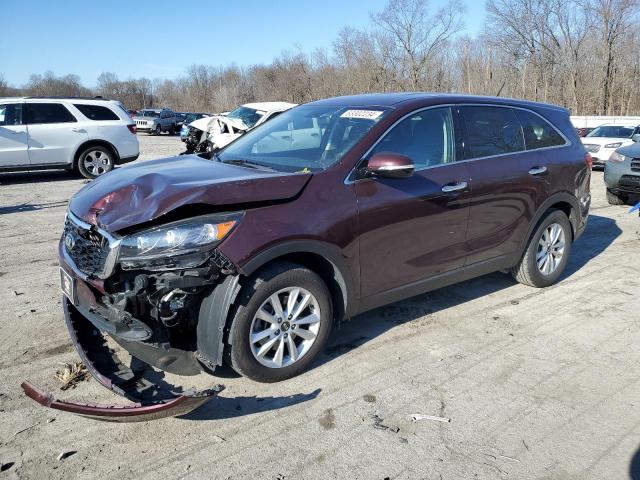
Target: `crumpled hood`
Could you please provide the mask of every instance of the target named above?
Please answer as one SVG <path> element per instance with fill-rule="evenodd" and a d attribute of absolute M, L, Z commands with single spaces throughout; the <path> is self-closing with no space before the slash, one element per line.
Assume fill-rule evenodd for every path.
<path fill-rule="evenodd" d="M 248 129 L 244 123 L 239 119 L 229 118 L 229 117 L 217 115 L 218 116 L 206 117 L 193 121 L 188 125 L 192 127 L 202 131 L 207 131 L 214 122 L 218 121 L 225 124 L 228 124 L 237 129 L 242 130 L 246 130 Z"/>
<path fill-rule="evenodd" d="M 74 195 L 70 202 L 70 210 L 77 216 L 108 231 L 113 232 L 153 220 L 179 207 L 191 204 L 203 204 L 219 206 L 290 199 L 299 194 L 308 182 L 312 174 L 272 172 L 242 167 L 203 159 L 194 155 L 188 155 L 132 164 L 115 170 L 89 183 Z"/>

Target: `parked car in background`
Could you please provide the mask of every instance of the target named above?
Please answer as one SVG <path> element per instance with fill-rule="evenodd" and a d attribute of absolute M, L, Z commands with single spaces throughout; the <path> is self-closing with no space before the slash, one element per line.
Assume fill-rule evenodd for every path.
<path fill-rule="evenodd" d="M 213 116 L 213 114 L 207 113 L 187 113 L 187 115 L 180 130 L 180 138 L 182 142 L 185 142 L 187 137 L 189 133 L 189 125 L 196 120 L 207 117 Z"/>
<path fill-rule="evenodd" d="M 179 112 L 175 112 L 176 120 L 176 131 L 179 132 L 184 123 L 185 120 L 188 114 L 189 113 Z"/>
<path fill-rule="evenodd" d="M 590 132 L 594 130 L 594 128 L 588 128 L 584 127 L 582 128 L 576 128 L 576 131 L 579 137 L 582 137 L 580 138 L 587 136 Z"/>
<path fill-rule="evenodd" d="M 210 372 L 225 359 L 235 371 L 257 381 L 276 382 L 299 375 L 322 353 L 335 322 L 374 308 L 495 271 L 509 270 L 517 281 L 533 287 L 546 287 L 558 281 L 570 258 L 573 243 L 585 229 L 590 203 L 590 158 L 579 141 L 566 109 L 544 104 L 500 98 L 412 93 L 394 93 L 325 99 L 293 108 L 254 128 L 217 153 L 212 162 L 194 155 L 149 161 L 121 169 L 83 189 L 71 199 L 59 250 L 64 312 L 72 338 L 87 366 L 100 382 L 137 400 L 153 387 L 128 380 L 135 374 L 115 363 L 103 336 L 109 336 L 141 361 L 180 376 Z M 66 402 L 64 410 L 89 415 L 148 414 L 152 407 L 108 408 Z M 145 397 L 158 409 L 185 408 L 184 403 L 216 392 L 180 397 Z M 304 139 L 302 143 L 275 141 L 282 134 Z M 50 407 L 51 395 L 31 395 Z M 319 125 L 318 135 L 307 134 Z"/>
<path fill-rule="evenodd" d="M 130 109 L 126 111 L 128 112 L 128 113 L 132 119 L 137 115 L 137 110 L 131 109 Z"/>
<path fill-rule="evenodd" d="M 593 129 L 591 132 L 581 139 L 585 147 L 592 157 L 594 167 L 603 167 L 613 152 L 623 146 L 633 144 L 632 136 L 640 132 L 640 127 L 636 124 L 606 124 Z"/>
<path fill-rule="evenodd" d="M 633 138 L 634 143 L 620 148 L 613 153 L 605 164 L 604 171 L 604 179 L 606 186 L 606 194 L 609 204 L 616 205 L 623 205 L 628 203 L 634 198 L 640 197 L 640 134 L 635 134 Z"/>
<path fill-rule="evenodd" d="M 283 112 L 297 105 L 285 102 L 261 102 L 242 105 L 225 115 L 218 115 L 194 121 L 189 124 L 190 129 L 185 139 L 186 148 L 188 152 L 213 152 L 225 146 L 251 129 L 276 117 Z"/>
<path fill-rule="evenodd" d="M 159 135 L 163 132 L 168 132 L 173 135 L 176 131 L 177 119 L 175 113 L 169 109 L 144 109 L 139 111 L 134 119 L 138 130 L 152 134 Z"/>
<path fill-rule="evenodd" d="M 113 169 L 115 165 L 126 163 L 135 160 L 139 154 L 139 144 L 136 135 L 136 126 L 120 102 L 110 100 L 67 97 L 46 98 L 32 97 L 17 98 L 0 98 L 0 170 L 76 169 L 87 178 L 95 178 Z"/>

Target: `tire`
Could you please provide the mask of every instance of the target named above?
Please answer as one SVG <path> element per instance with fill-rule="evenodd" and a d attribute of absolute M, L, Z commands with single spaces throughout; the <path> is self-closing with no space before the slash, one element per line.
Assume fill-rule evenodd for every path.
<path fill-rule="evenodd" d="M 302 373 L 322 350 L 328 340 L 333 319 L 332 303 L 328 288 L 320 277 L 309 269 L 293 263 L 279 263 L 267 267 L 248 279 L 240 293 L 228 332 L 226 357 L 232 368 L 238 373 L 255 381 L 269 383 L 285 380 Z M 294 316 L 287 318 L 288 308 L 283 308 L 283 317 L 279 317 L 271 299 L 276 298 L 286 306 L 290 296 L 297 287 L 298 293 L 295 298 L 306 299 L 306 294 L 310 294 L 312 298 L 305 307 Z M 311 324 L 294 325 L 299 320 L 319 319 Z M 261 333 L 263 337 L 252 344 L 251 339 L 252 331 L 255 339 Z M 293 360 L 291 342 L 298 358 Z M 297 334 L 303 330 L 307 333 L 303 337 Z M 278 354 L 280 350 L 280 366 L 277 366 Z M 258 353 L 262 350 L 266 351 L 259 359 Z M 305 302 L 299 302 L 296 306 L 301 306 Z M 263 314 L 257 315 L 259 308 Z M 294 314 L 297 308 L 291 308 Z M 261 320 L 268 317 L 269 321 Z"/>
<path fill-rule="evenodd" d="M 81 175 L 89 179 L 94 179 L 111 171 L 114 167 L 114 154 L 107 148 L 100 146 L 92 146 L 87 148 L 79 155 L 77 167 Z"/>
<path fill-rule="evenodd" d="M 173 125 L 170 127 L 169 134 L 170 135 L 172 136 L 175 135 L 176 131 L 176 127 L 177 126 Z"/>
<path fill-rule="evenodd" d="M 571 224 L 565 213 L 554 209 L 539 222 L 526 248 L 520 261 L 511 271 L 512 275 L 519 283 L 538 288 L 546 287 L 556 283 L 566 267 L 571 251 L 573 236 Z M 563 247 L 560 258 L 557 254 L 559 249 L 553 247 L 560 244 L 551 242 L 552 247 L 547 247 L 546 251 L 551 253 L 544 254 L 545 248 L 542 244 L 547 244 L 544 239 L 550 239 L 553 235 L 548 231 L 558 225 L 562 231 Z M 539 261 L 543 264 L 543 268 L 539 268 Z M 543 273 L 546 268 L 550 271 Z M 547 258 L 549 263 L 544 263 Z"/>
<path fill-rule="evenodd" d="M 155 129 L 154 132 L 155 135 L 161 135 L 162 131 L 161 125 L 158 124 Z"/>
<path fill-rule="evenodd" d="M 626 205 L 627 201 L 627 198 L 619 196 L 615 194 L 608 189 L 606 191 L 606 196 L 607 200 L 610 205 Z"/>

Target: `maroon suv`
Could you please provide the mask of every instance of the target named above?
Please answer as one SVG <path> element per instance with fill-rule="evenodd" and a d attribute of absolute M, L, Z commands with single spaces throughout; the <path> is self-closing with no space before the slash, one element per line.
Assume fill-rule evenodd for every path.
<path fill-rule="evenodd" d="M 160 410 L 176 407 L 191 408 L 212 392 L 185 392 L 164 396 L 142 374 L 144 363 L 181 376 L 212 370 L 226 360 L 236 372 L 258 381 L 271 382 L 289 378 L 304 371 L 325 346 L 334 321 L 434 289 L 499 270 L 510 270 L 518 282 L 540 288 L 556 283 L 567 263 L 572 244 L 585 228 L 590 201 L 590 162 L 565 109 L 543 104 L 496 98 L 410 93 L 349 96 L 323 100 L 296 107 L 243 136 L 209 159 L 191 156 L 138 163 L 112 172 L 83 187 L 71 200 L 59 249 L 66 321 L 81 356 L 95 377 L 110 388 L 142 402 L 128 414 L 161 415 Z M 60 402 L 59 408 L 95 416 L 121 414 L 84 405 Z M 126 367 L 107 346 L 111 338 L 137 359 Z M 27 383 L 27 394 L 51 406 L 51 398 Z"/>

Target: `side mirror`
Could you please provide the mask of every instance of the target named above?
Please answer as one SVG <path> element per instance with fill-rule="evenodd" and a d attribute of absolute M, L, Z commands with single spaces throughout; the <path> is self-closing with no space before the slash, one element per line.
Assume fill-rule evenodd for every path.
<path fill-rule="evenodd" d="M 381 152 L 374 155 L 370 158 L 366 169 L 368 173 L 381 178 L 391 178 L 398 179 L 410 177 L 414 171 L 414 163 L 409 157 L 399 154 L 391 152 Z"/>
<path fill-rule="evenodd" d="M 640 134 L 635 134 L 632 136 L 632 140 L 635 142 L 640 142 Z"/>

